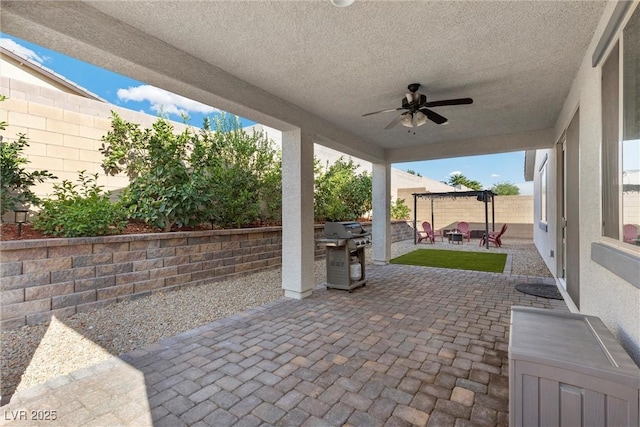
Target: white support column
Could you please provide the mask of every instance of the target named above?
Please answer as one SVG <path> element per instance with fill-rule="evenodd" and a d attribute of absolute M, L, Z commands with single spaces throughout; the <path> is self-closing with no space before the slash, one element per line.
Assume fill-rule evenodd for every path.
<path fill-rule="evenodd" d="M 310 296 L 314 285 L 314 224 L 313 220 L 314 206 L 314 200 L 313 141 L 310 135 L 305 134 L 298 130 L 283 132 L 282 137 L 282 287 L 284 291 L 285 297 L 300 299 Z"/>
<path fill-rule="evenodd" d="M 373 208 L 373 219 L 372 223 L 373 245 L 373 264 L 387 264 L 391 257 L 391 239 L 390 208 L 391 186 L 390 181 L 391 171 L 390 164 L 386 163 L 372 164 L 373 192 L 372 198 Z"/>

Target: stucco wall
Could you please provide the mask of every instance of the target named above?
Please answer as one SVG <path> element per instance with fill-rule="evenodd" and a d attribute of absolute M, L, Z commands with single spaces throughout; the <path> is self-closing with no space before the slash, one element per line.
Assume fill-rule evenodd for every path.
<path fill-rule="evenodd" d="M 533 213 L 533 234 L 534 242 L 542 258 L 552 274 L 557 277 L 557 256 L 556 243 L 557 223 L 556 218 L 558 214 L 557 197 L 557 188 L 555 183 L 557 182 L 557 167 L 555 150 L 550 149 L 548 150 L 538 150 L 535 157 L 534 180 Z M 541 184 L 539 171 L 545 158 L 547 159 L 547 226 L 546 230 L 540 226 L 541 218 L 541 213 L 540 209 L 541 201 Z M 550 254 L 553 250 L 553 256 Z"/>
<path fill-rule="evenodd" d="M 635 361 L 640 365 L 640 290 L 631 284 L 591 259 L 592 246 L 597 243 L 612 247 L 617 247 L 632 254 L 640 273 L 640 255 L 630 246 L 601 237 L 602 192 L 601 177 L 601 137 L 602 133 L 601 112 L 601 68 L 592 66 L 591 61 L 594 50 L 602 35 L 605 27 L 610 18 L 616 3 L 611 1 L 607 7 L 590 46 L 585 55 L 556 124 L 555 140 L 559 140 L 562 134 L 569 124 L 576 110 L 580 108 L 580 127 L 579 162 L 580 186 L 570 191 L 579 191 L 580 243 L 580 309 L 582 313 L 600 317 L 619 340 Z M 548 233 L 545 239 L 540 233 L 535 240 L 541 252 L 548 247 L 556 247 L 555 233 Z M 557 215 L 552 215 L 549 220 L 557 226 Z M 548 243 L 542 243 L 548 239 Z"/>

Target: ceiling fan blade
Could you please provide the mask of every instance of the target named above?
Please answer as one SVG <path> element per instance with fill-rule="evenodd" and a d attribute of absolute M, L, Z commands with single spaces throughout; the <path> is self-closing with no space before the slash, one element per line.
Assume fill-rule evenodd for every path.
<path fill-rule="evenodd" d="M 423 108 L 419 110 L 426 115 L 428 119 L 439 125 L 444 124 L 448 122 L 448 119 L 441 115 L 433 111 L 426 108 Z"/>
<path fill-rule="evenodd" d="M 402 114 L 401 114 L 397 117 L 384 128 L 385 130 L 390 129 L 394 127 L 401 121 L 403 117 L 406 113 Z"/>
<path fill-rule="evenodd" d="M 405 109 L 402 107 L 398 107 L 400 108 L 388 109 L 379 111 L 363 114 L 362 118 L 363 117 L 368 116 L 376 114 L 390 112 L 402 110 Z"/>
<path fill-rule="evenodd" d="M 437 107 L 442 106 L 459 105 L 472 104 L 473 100 L 470 98 L 461 98 L 459 99 L 451 99 L 447 100 L 435 101 L 428 102 L 424 104 L 424 107 Z"/>

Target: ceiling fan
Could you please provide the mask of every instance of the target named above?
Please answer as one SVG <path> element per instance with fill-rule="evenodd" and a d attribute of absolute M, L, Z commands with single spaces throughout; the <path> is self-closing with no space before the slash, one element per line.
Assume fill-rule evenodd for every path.
<path fill-rule="evenodd" d="M 430 120 L 437 124 L 442 125 L 448 123 L 448 119 L 441 115 L 429 109 L 433 107 L 472 104 L 473 100 L 470 98 L 462 98 L 427 102 L 427 96 L 416 91 L 420 88 L 420 83 L 413 83 L 408 85 L 409 91 L 402 100 L 402 106 L 398 108 L 383 110 L 364 114 L 363 117 L 381 113 L 406 110 L 397 117 L 384 128 L 389 129 L 400 123 L 404 126 L 411 128 L 419 127 Z"/>

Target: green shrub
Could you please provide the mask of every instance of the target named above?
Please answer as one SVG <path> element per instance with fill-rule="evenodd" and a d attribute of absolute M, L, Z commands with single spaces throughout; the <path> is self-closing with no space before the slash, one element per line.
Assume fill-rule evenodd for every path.
<path fill-rule="evenodd" d="M 278 220 L 280 216 L 281 193 L 279 157 L 263 133 L 257 132 L 250 134 L 241 129 L 239 117 L 222 115 L 214 120 L 214 131 L 208 118 L 199 133 L 194 133 L 189 127 L 179 135 L 174 135 L 174 129 L 166 119 L 160 118 L 154 124 L 152 129 L 141 130 L 139 126 L 124 121 L 113 112 L 112 129 L 103 139 L 103 144 L 100 150 L 105 157 L 102 166 L 107 174 L 127 173 L 131 183 L 123 194 L 122 202 L 126 206 L 131 217 L 168 231 L 174 226 L 194 226 L 204 222 L 212 222 L 222 227 L 235 227 L 249 225 L 259 219 Z"/>
<path fill-rule="evenodd" d="M 214 119 L 214 131 L 210 130 L 208 121 L 206 122 L 201 138 L 208 151 L 206 169 L 209 179 L 210 201 L 212 220 L 221 227 L 239 227 L 251 224 L 260 219 L 277 220 L 281 219 L 281 161 L 277 152 L 273 149 L 271 141 L 261 132 L 247 133 L 242 127 L 238 117 L 222 115 Z"/>
<path fill-rule="evenodd" d="M 314 202 L 314 215 L 317 221 L 349 221 L 356 220 L 372 209 L 372 179 L 370 174 L 366 172 L 356 174 L 357 165 L 352 160 L 346 161 L 341 157 L 333 165 L 328 165 L 324 171 L 316 165 L 316 172 Z"/>
<path fill-rule="evenodd" d="M 34 228 L 41 231 L 46 235 L 68 237 L 100 236 L 120 232 L 126 225 L 122 210 L 119 204 L 115 204 L 110 201 L 108 192 L 103 192 L 102 187 L 97 185 L 98 174 L 92 175 L 85 175 L 85 171 L 80 171 L 78 180 L 79 186 L 65 179 L 61 184 L 54 184 L 54 191 L 55 199 L 48 199 L 43 202 L 43 208 L 34 222 Z"/>
<path fill-rule="evenodd" d="M 57 178 L 45 170 L 27 172 L 24 168 L 29 162 L 23 153 L 24 149 L 28 146 L 28 140 L 24 134 L 18 134 L 18 140 L 6 142 L 0 134 L 0 215 L 4 215 L 5 212 L 16 209 L 22 208 L 29 204 L 35 206 L 40 205 L 41 201 L 30 188 L 36 184 L 43 182 L 47 179 L 53 179 Z M 0 130 L 5 130 L 8 124 L 5 122 L 0 122 Z M 0 102 L 7 98 L 0 95 Z"/>
<path fill-rule="evenodd" d="M 398 220 L 404 220 L 409 219 L 411 210 L 405 203 L 405 199 L 397 199 L 396 201 L 391 203 L 391 208 L 390 206 L 391 214 L 391 218 Z"/>
<path fill-rule="evenodd" d="M 173 126 L 165 118 L 159 118 L 153 125 L 152 129 L 141 130 L 139 125 L 126 122 L 112 111 L 112 128 L 103 139 L 103 144 L 100 150 L 105 157 L 102 164 L 103 168 L 107 174 L 114 175 L 121 172 L 126 172 L 130 180 L 130 186 L 123 192 L 121 201 L 131 219 L 139 219 L 152 226 L 168 231 L 174 226 L 194 226 L 206 219 L 202 209 L 207 203 L 206 181 L 199 170 L 192 167 L 190 148 L 197 137 L 188 127 L 183 133 L 175 135 Z"/>

